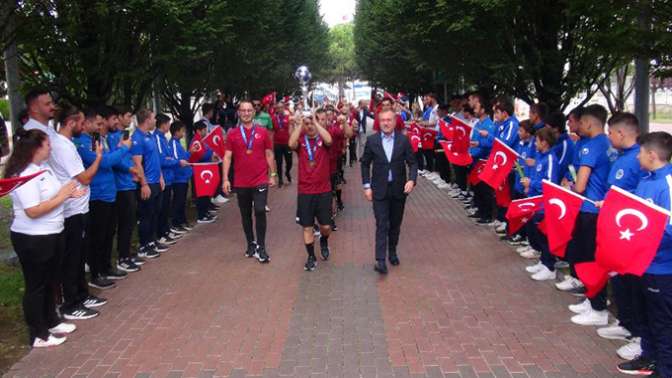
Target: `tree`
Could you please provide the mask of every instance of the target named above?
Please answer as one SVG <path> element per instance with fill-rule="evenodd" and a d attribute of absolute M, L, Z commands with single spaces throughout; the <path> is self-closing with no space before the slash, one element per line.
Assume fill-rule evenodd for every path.
<path fill-rule="evenodd" d="M 344 97 L 344 92 L 345 82 L 356 79 L 358 75 L 357 65 L 355 60 L 354 29 L 352 22 L 334 26 L 329 31 L 328 67 L 325 70 L 325 80 L 334 83 L 338 83 L 339 93 L 339 97 Z"/>
<path fill-rule="evenodd" d="M 634 88 L 634 81 L 632 77 L 634 69 L 633 65 L 629 63 L 622 66 L 614 70 L 604 81 L 599 87 L 599 91 L 602 93 L 606 100 L 611 113 L 621 112 L 625 111 L 625 105 L 627 100 L 633 92 Z"/>

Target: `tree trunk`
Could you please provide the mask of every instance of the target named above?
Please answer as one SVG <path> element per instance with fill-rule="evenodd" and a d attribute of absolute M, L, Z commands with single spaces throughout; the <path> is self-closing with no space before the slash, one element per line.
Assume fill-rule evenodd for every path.
<path fill-rule="evenodd" d="M 658 85 L 655 80 L 651 80 L 651 102 L 652 118 L 656 119 L 656 112 L 657 114 L 656 107 L 656 100 L 655 98 L 658 87 Z"/>
<path fill-rule="evenodd" d="M 19 76 L 18 59 L 18 53 L 16 43 L 12 42 L 4 52 L 5 67 L 6 75 L 6 81 L 7 85 L 10 109 L 9 119 L 13 130 L 15 130 L 21 125 L 18 119 L 18 115 L 23 105 L 21 96 L 18 89 L 21 87 L 21 81 Z"/>

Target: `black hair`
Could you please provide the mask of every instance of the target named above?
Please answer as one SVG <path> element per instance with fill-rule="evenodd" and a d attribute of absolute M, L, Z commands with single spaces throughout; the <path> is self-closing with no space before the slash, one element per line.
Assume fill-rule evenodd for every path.
<path fill-rule="evenodd" d="M 530 105 L 530 112 L 535 112 L 540 118 L 542 122 L 545 122 L 549 112 L 549 106 L 542 102 Z"/>
<path fill-rule="evenodd" d="M 578 120 L 581 116 L 583 111 L 583 107 L 581 106 L 580 106 L 573 108 L 568 114 L 568 118 L 571 117 L 573 117 Z"/>
<path fill-rule="evenodd" d="M 210 103 L 204 103 L 202 106 L 202 112 L 204 116 L 211 111 L 213 111 L 215 108 L 214 104 Z"/>
<path fill-rule="evenodd" d="M 494 106 L 495 109 L 500 111 L 501 112 L 505 112 L 510 116 L 514 115 L 514 108 L 513 104 L 510 100 L 503 98 L 499 98 L 501 99 L 498 99 Z"/>
<path fill-rule="evenodd" d="M 672 159 L 672 135 L 666 132 L 658 131 L 660 132 L 652 132 L 641 136 L 639 142 L 642 147 L 655 152 L 661 160 L 667 162 Z"/>
<path fill-rule="evenodd" d="M 34 154 L 42 145 L 45 140 L 49 140 L 46 133 L 37 129 L 25 130 L 22 126 L 14 132 L 13 150 L 5 166 L 4 173 L 4 178 L 8 178 L 20 175 L 21 172 L 32 162 Z"/>
<path fill-rule="evenodd" d="M 546 125 L 548 125 L 555 130 L 560 134 L 566 133 L 566 116 L 560 111 L 556 111 L 547 115 L 544 119 Z"/>
<path fill-rule="evenodd" d="M 81 113 L 81 110 L 75 106 L 68 104 L 59 104 L 59 111 L 56 116 L 56 120 L 59 126 L 63 127 L 68 119 Z"/>
<path fill-rule="evenodd" d="M 118 115 L 123 115 L 128 113 L 132 113 L 132 107 L 126 104 L 118 104 L 113 107 L 118 111 Z"/>
<path fill-rule="evenodd" d="M 592 117 L 596 119 L 603 125 L 606 123 L 608 114 L 606 109 L 602 106 L 598 104 L 593 104 L 583 108 L 581 112 L 581 117 L 588 116 Z"/>
<path fill-rule="evenodd" d="M 98 110 L 92 107 L 88 107 L 90 108 L 86 108 L 83 112 L 84 113 L 85 119 L 89 120 L 90 119 L 94 119 L 100 114 Z"/>
<path fill-rule="evenodd" d="M 556 142 L 558 138 L 557 137 L 557 133 L 554 129 L 548 128 L 542 128 L 538 130 L 537 130 L 535 134 L 535 137 L 540 140 L 546 141 L 548 143 L 549 147 L 552 147 Z"/>
<path fill-rule="evenodd" d="M 103 118 L 107 119 L 114 116 L 118 116 L 119 114 L 118 110 L 115 108 L 109 105 L 102 105 L 98 107 L 98 112 Z"/>
<path fill-rule="evenodd" d="M 148 109 L 144 108 L 139 110 L 136 114 L 136 117 L 138 125 L 142 124 L 149 118 L 152 113 L 152 111 Z"/>
<path fill-rule="evenodd" d="M 49 91 L 45 88 L 40 87 L 36 87 L 31 89 L 30 89 L 25 96 L 25 105 L 29 108 L 36 99 L 41 96 L 49 94 Z"/>
<path fill-rule="evenodd" d="M 160 113 L 155 116 L 156 122 L 156 127 L 159 128 L 160 126 L 170 122 L 170 117 L 162 113 Z"/>
<path fill-rule="evenodd" d="M 527 133 L 532 135 L 535 133 L 534 126 L 530 121 L 531 120 L 528 119 L 520 121 L 519 126 L 520 128 L 524 129 Z"/>
<path fill-rule="evenodd" d="M 187 127 L 186 126 L 183 122 L 182 122 L 178 120 L 174 121 L 173 121 L 170 126 L 170 132 L 173 136 L 180 130 Z"/>
<path fill-rule="evenodd" d="M 639 122 L 637 117 L 633 113 L 625 112 L 620 112 L 615 114 L 608 120 L 608 124 L 610 128 L 622 127 L 626 128 L 630 131 L 638 134 L 640 133 Z"/>
<path fill-rule="evenodd" d="M 462 112 L 465 113 L 471 114 L 473 117 L 474 113 L 474 109 L 470 106 L 468 104 L 464 104 L 462 107 Z"/>
<path fill-rule="evenodd" d="M 194 130 L 199 130 L 208 128 L 207 127 L 207 125 L 202 119 L 194 124 Z"/>

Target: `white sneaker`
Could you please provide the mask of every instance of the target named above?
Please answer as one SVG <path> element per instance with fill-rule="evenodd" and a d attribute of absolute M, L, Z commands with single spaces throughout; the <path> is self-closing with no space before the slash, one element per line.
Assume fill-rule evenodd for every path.
<path fill-rule="evenodd" d="M 265 206 L 265 212 L 270 212 L 271 210 L 269 206 Z"/>
<path fill-rule="evenodd" d="M 525 269 L 527 272 L 533 274 L 538 272 L 545 266 L 540 262 L 536 263 L 538 264 L 527 266 Z"/>
<path fill-rule="evenodd" d="M 559 261 L 556 261 L 555 266 L 556 269 L 564 269 L 569 268 L 569 263 L 565 261 L 561 260 L 557 260 Z"/>
<path fill-rule="evenodd" d="M 572 322 L 579 325 L 592 326 L 605 326 L 608 324 L 609 314 L 608 310 L 597 311 L 591 308 L 590 310 L 580 314 L 574 315 L 571 319 Z"/>
<path fill-rule="evenodd" d="M 638 357 L 642 354 L 641 342 L 641 338 L 636 337 L 631 340 L 631 342 L 617 349 L 616 353 L 621 359 L 628 360 L 633 360 Z"/>
<path fill-rule="evenodd" d="M 589 299 L 585 299 L 585 300 L 577 304 L 570 305 L 568 306 L 569 310 L 576 314 L 579 314 L 584 313 L 592 309 L 591 306 L 590 301 Z"/>
<path fill-rule="evenodd" d="M 49 329 L 49 332 L 55 334 L 69 334 L 75 331 L 77 327 L 76 326 L 75 324 L 62 322 L 58 324 L 58 325 L 54 327 Z"/>
<path fill-rule="evenodd" d="M 221 195 L 219 195 L 212 200 L 217 204 L 224 204 L 229 202 L 229 199 Z"/>
<path fill-rule="evenodd" d="M 507 226 L 506 222 L 501 222 L 500 225 L 497 226 L 495 230 L 498 233 L 502 233 L 506 232 L 506 228 Z"/>
<path fill-rule="evenodd" d="M 445 183 L 438 184 L 437 187 L 439 189 L 445 189 L 449 188 L 449 184 L 448 184 L 444 182 Z"/>
<path fill-rule="evenodd" d="M 428 180 L 433 181 L 435 178 L 436 180 L 437 174 L 435 172 L 431 172 L 425 175 L 425 176 Z"/>
<path fill-rule="evenodd" d="M 424 176 L 426 173 L 426 171 L 424 170 L 418 170 L 418 174 L 421 176 Z"/>
<path fill-rule="evenodd" d="M 597 332 L 599 336 L 606 339 L 619 340 L 628 340 L 631 334 L 628 330 L 623 327 L 619 325 L 609 325 L 609 326 L 597 329 Z"/>
<path fill-rule="evenodd" d="M 532 279 L 536 281 L 555 280 L 556 278 L 556 271 L 551 271 L 544 265 L 542 265 L 542 268 L 537 272 L 531 276 L 531 280 Z"/>
<path fill-rule="evenodd" d="M 34 342 L 33 343 L 33 348 L 42 348 L 56 346 L 63 344 L 67 339 L 65 336 L 61 337 L 57 337 L 53 335 L 49 335 L 48 339 L 44 340 L 40 338 L 35 338 Z"/>
<path fill-rule="evenodd" d="M 558 290 L 564 291 L 568 291 L 584 287 L 583 283 L 579 280 L 575 278 L 570 275 L 566 275 L 563 281 L 558 283 L 555 285 Z"/>
<path fill-rule="evenodd" d="M 541 255 L 541 253 L 531 248 L 529 250 L 520 254 L 521 257 L 528 259 L 535 259 L 540 257 Z"/>
<path fill-rule="evenodd" d="M 516 251 L 519 255 L 520 254 L 527 252 L 531 250 L 533 251 L 533 248 L 531 246 L 527 245 L 526 246 L 522 246 L 517 248 Z"/>
<path fill-rule="evenodd" d="M 476 209 L 469 209 L 468 211 L 467 209 L 467 214 L 469 215 L 473 215 L 477 213 L 478 210 Z"/>

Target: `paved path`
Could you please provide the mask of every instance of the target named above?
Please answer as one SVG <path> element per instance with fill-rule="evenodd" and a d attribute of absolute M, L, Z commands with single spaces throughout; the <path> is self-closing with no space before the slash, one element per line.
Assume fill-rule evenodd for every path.
<path fill-rule="evenodd" d="M 338 219 L 339 229 L 330 240 L 334 257 L 310 274 L 301 269 L 305 259 L 299 228 L 293 223 L 295 208 L 295 186 L 271 191 L 268 246 L 273 261 L 265 266 L 243 257 L 243 239 L 236 202 L 223 206 L 218 223 L 199 226 L 173 249 L 105 294 L 110 300 L 97 319 L 78 322 L 79 328 L 63 346 L 50 350 L 34 350 L 11 369 L 9 376 L 45 376 L 204 377 L 208 376 L 331 377 L 614 377 L 616 343 L 598 338 L 593 327 L 572 326 L 566 306 L 576 299 L 553 289 L 550 283 L 534 283 L 523 271 L 525 263 L 509 247 L 497 241 L 491 230 L 477 227 L 465 217 L 459 205 L 424 179 L 408 201 L 400 248 L 401 265 L 381 279 L 372 269 L 374 224 L 370 205 L 362 199 L 356 169 L 347 169 L 346 212 Z"/>

